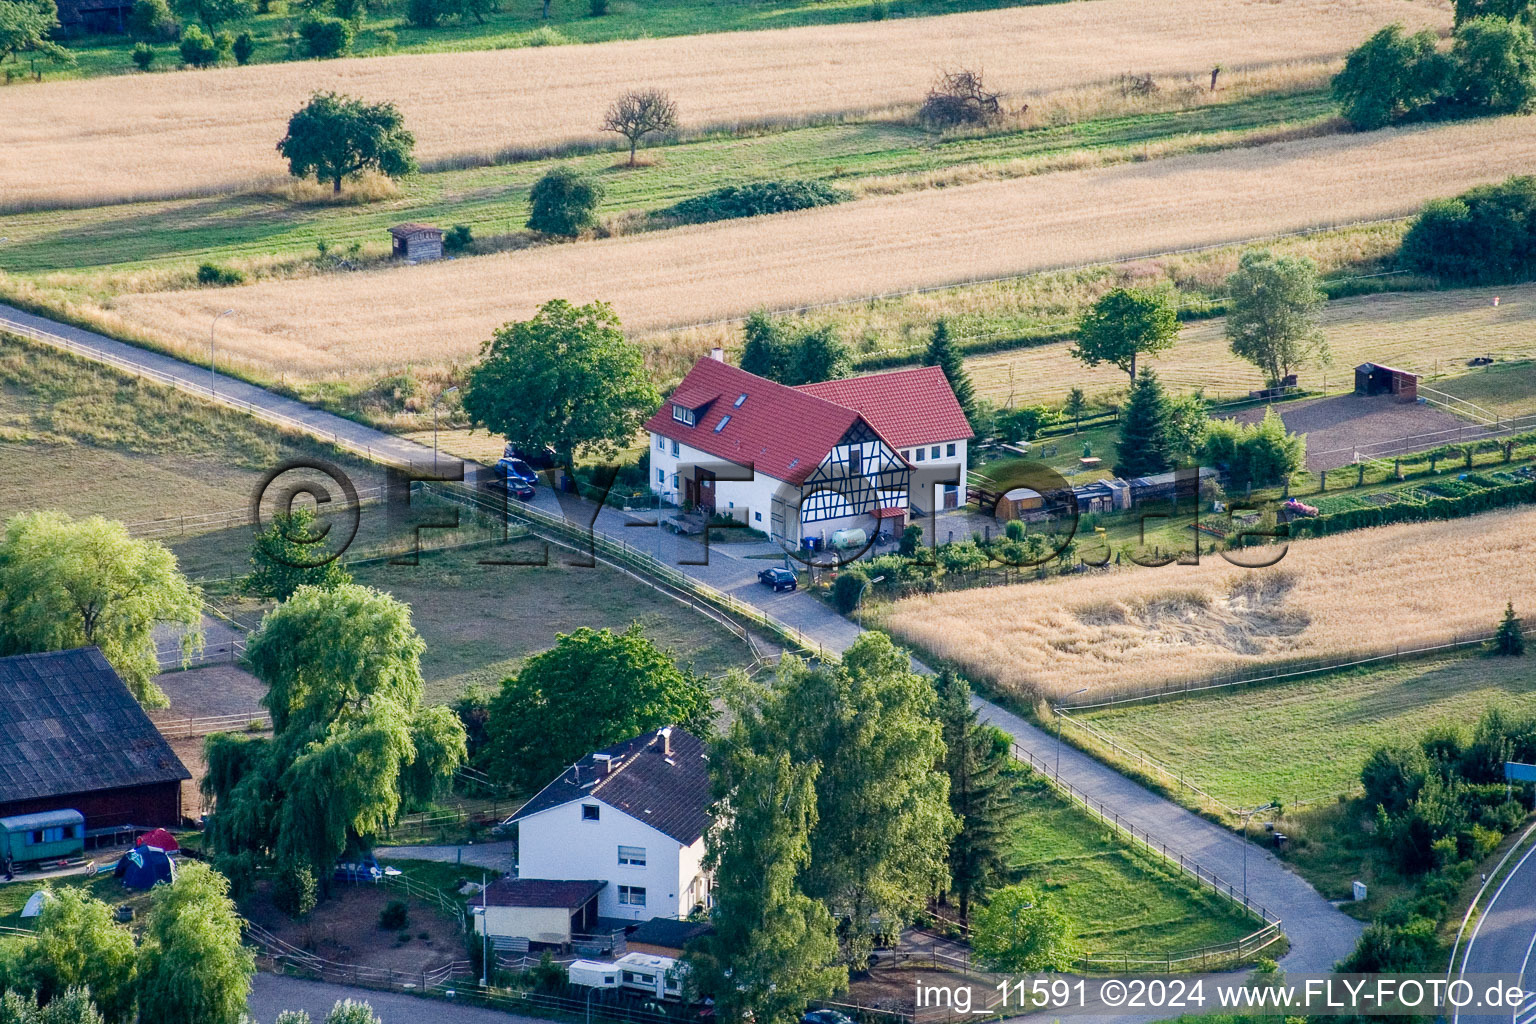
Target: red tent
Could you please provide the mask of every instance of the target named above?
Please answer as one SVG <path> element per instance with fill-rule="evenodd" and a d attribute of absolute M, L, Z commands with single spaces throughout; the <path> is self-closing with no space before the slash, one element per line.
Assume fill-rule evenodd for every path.
<path fill-rule="evenodd" d="M 162 828 L 158 828 L 139 837 L 135 846 L 142 846 L 170 853 L 179 851 L 179 844 L 169 832 Z"/>

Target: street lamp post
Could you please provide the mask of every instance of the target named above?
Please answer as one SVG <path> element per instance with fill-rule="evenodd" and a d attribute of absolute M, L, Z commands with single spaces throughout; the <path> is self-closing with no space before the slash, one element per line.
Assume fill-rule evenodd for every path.
<path fill-rule="evenodd" d="M 1059 773 L 1061 746 L 1061 735 L 1062 731 L 1060 705 L 1053 706 L 1053 713 L 1056 720 L 1057 727 L 1055 761 L 1055 775 L 1059 780 Z M 1083 687 L 1071 693 L 1068 697 L 1076 696 L 1087 691 L 1088 687 Z"/>
<path fill-rule="evenodd" d="M 488 921 L 487 914 L 487 896 L 486 891 L 488 882 L 486 873 L 482 871 L 482 902 L 481 927 L 483 940 L 482 945 L 482 972 L 481 985 L 482 989 L 488 988 L 490 962 Z"/>
<path fill-rule="evenodd" d="M 443 397 L 459 390 L 458 386 L 453 386 L 439 393 L 434 400 L 433 407 L 433 474 L 437 475 L 438 465 L 438 410 Z"/>
<path fill-rule="evenodd" d="M 855 602 L 858 612 L 858 620 L 860 628 L 863 629 L 863 622 L 862 600 L 865 591 L 869 585 L 881 582 L 886 578 L 882 575 L 871 579 L 867 579 L 861 587 Z"/>
<path fill-rule="evenodd" d="M 588 992 L 585 998 L 585 1018 L 586 1024 L 591 1024 L 591 1000 L 598 990 L 596 987 L 589 987 Z"/>
<path fill-rule="evenodd" d="M 1249 843 L 1249 825 L 1253 816 L 1261 811 L 1270 809 L 1275 805 L 1271 802 L 1246 812 L 1238 811 L 1243 820 L 1243 854 L 1242 881 L 1244 905 L 1248 907 L 1246 860 Z"/>
<path fill-rule="evenodd" d="M 214 317 L 210 327 L 210 396 L 216 395 L 215 333 L 217 322 L 224 317 L 235 314 L 234 309 L 227 309 Z"/>

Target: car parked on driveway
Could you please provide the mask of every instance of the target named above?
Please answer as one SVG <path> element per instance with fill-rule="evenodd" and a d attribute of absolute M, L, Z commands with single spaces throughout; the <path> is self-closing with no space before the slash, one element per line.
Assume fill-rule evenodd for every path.
<path fill-rule="evenodd" d="M 508 442 L 504 448 L 504 457 L 523 461 L 535 469 L 550 469 L 556 467 L 559 457 L 552 447 L 546 446 L 539 448 L 526 448 Z"/>
<path fill-rule="evenodd" d="M 782 567 L 774 567 L 758 572 L 759 582 L 770 587 L 776 592 L 785 590 L 792 591 L 796 590 L 798 586 L 798 579 L 797 574 L 790 570 Z"/>
<path fill-rule="evenodd" d="M 529 485 L 535 485 L 537 481 L 537 473 L 529 464 L 521 459 L 512 457 L 504 457 L 497 462 L 496 470 L 498 475 L 510 480 L 515 478 Z"/>

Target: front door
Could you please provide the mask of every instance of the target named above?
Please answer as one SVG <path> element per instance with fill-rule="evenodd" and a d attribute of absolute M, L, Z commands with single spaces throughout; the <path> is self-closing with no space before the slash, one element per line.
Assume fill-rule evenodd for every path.
<path fill-rule="evenodd" d="M 957 485 L 944 485 L 943 504 L 943 509 L 954 509 L 958 507 L 958 489 Z"/>
<path fill-rule="evenodd" d="M 700 469 L 698 475 L 697 505 L 709 515 L 714 515 L 716 507 L 715 475 L 712 471 Z"/>

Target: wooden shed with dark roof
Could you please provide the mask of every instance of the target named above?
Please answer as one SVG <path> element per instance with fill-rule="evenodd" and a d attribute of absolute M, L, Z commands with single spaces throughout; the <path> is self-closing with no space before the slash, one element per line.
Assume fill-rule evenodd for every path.
<path fill-rule="evenodd" d="M 427 224 L 407 222 L 389 228 L 392 239 L 392 256 L 412 263 L 443 258 L 443 230 Z"/>
<path fill-rule="evenodd" d="M 87 834 L 129 826 L 178 828 L 182 823 L 181 785 L 190 774 L 98 648 L 0 657 L 0 817 L 68 809 L 83 813 Z"/>

